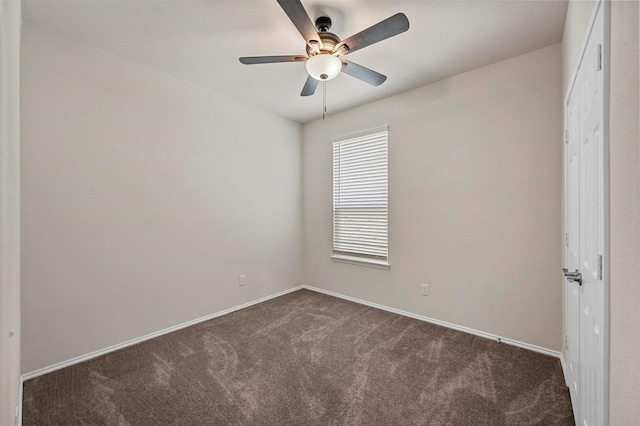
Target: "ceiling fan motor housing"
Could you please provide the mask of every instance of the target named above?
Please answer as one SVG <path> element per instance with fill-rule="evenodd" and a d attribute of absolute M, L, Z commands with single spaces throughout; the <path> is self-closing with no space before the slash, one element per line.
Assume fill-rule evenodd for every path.
<path fill-rule="evenodd" d="M 308 44 L 306 48 L 308 56 L 311 57 L 317 54 L 323 53 L 324 54 L 334 54 L 336 46 L 341 42 L 340 38 L 334 34 L 329 32 L 322 32 L 318 34 L 322 42 L 322 47 L 311 44 Z"/>

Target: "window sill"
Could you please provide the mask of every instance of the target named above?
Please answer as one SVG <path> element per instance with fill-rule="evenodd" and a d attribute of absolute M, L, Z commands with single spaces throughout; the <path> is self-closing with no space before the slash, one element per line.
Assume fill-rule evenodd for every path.
<path fill-rule="evenodd" d="M 336 255 L 331 255 L 330 257 L 332 261 L 353 264 L 387 270 L 390 269 L 390 265 L 388 261 L 377 260 L 358 257 L 354 256 Z"/>

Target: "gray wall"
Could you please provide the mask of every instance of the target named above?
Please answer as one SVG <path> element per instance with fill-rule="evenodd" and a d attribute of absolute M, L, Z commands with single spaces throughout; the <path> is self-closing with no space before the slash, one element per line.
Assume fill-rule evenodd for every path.
<path fill-rule="evenodd" d="M 23 372 L 29 372 L 299 285 L 301 274 L 301 130 L 300 125 L 109 53 L 26 24 L 23 29 L 22 60 L 22 146 Z M 238 275 L 247 275 L 247 285 L 239 288 Z"/>
<path fill-rule="evenodd" d="M 307 124 L 303 129 L 303 180 L 306 283 L 317 287 L 558 351 L 561 346 L 561 257 L 562 79 L 561 46 L 557 44 L 417 89 Z M 390 271 L 381 270 L 331 261 L 332 217 L 332 168 L 331 137 L 389 124 L 390 188 Z M 420 296 L 420 283 L 431 284 L 430 297 Z"/>
<path fill-rule="evenodd" d="M 611 6 L 611 29 L 610 140 L 610 311 L 610 420 L 611 426 L 637 424 L 640 417 L 640 405 L 637 400 L 640 390 L 640 372 L 637 365 L 640 354 L 640 336 L 637 325 L 640 314 L 640 152 L 639 37 L 639 17 L 638 2 L 612 1 Z"/>

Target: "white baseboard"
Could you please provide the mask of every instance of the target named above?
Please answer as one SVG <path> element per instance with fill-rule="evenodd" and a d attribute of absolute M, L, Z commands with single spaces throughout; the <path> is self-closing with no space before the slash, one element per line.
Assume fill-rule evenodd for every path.
<path fill-rule="evenodd" d="M 450 323 L 432 318 L 386 306 L 344 295 L 330 291 L 306 285 L 300 287 L 317 292 L 347 300 L 364 305 L 372 307 L 415 319 L 431 323 L 452 329 L 460 331 L 496 341 L 551 356 L 562 360 L 562 356 L 561 352 L 515 340 L 499 336 L 489 333 Z"/>
<path fill-rule="evenodd" d="M 303 288 L 336 297 L 401 315 L 453 329 L 537 352 L 559 358 L 563 366 L 563 373 L 565 367 L 561 352 L 555 351 L 545 348 L 462 326 L 390 307 L 307 285 L 295 287 L 261 298 L 224 310 L 136 338 L 58 363 L 22 375 L 20 379 L 24 381 L 79 363 L 146 341 L 226 314 L 296 291 Z"/>
<path fill-rule="evenodd" d="M 121 343 L 58 363 L 22 375 L 20 381 L 18 410 L 16 418 L 16 426 L 22 425 L 23 385 L 25 381 L 54 371 L 80 363 L 145 341 L 221 316 L 292 292 L 302 289 L 302 286 L 298 286 L 280 292 L 257 299 L 243 304 L 199 318 L 174 326 Z"/>
<path fill-rule="evenodd" d="M 199 323 L 263 302 L 301 289 L 303 286 L 298 286 L 267 296 L 230 308 L 189 321 L 158 331 L 114 345 L 52 365 L 22 375 L 21 378 L 23 382 L 30 379 L 82 362 L 146 341 Z"/>
<path fill-rule="evenodd" d="M 563 375 L 565 382 L 566 386 L 569 387 L 570 385 L 568 381 L 568 377 L 567 373 L 565 357 L 564 358 L 564 353 L 560 352 L 560 360 L 562 368 Z"/>
<path fill-rule="evenodd" d="M 496 341 L 551 356 L 560 359 L 565 380 L 567 376 L 565 361 L 562 353 L 545 348 L 473 329 L 382 305 L 307 285 L 295 287 L 224 310 L 177 325 L 118 344 L 114 345 L 46 367 L 21 375 L 19 398 L 20 403 L 18 407 L 17 425 L 22 425 L 22 394 L 24 381 L 70 366 L 158 337 L 247 307 L 296 291 L 304 288 L 316 292 L 325 294 L 411 318 L 431 323 Z"/>

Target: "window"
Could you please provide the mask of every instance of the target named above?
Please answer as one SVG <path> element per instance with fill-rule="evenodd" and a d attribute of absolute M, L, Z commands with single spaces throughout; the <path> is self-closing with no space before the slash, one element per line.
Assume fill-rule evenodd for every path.
<path fill-rule="evenodd" d="M 389 268 L 388 257 L 388 131 L 386 127 L 333 140 L 333 252 L 332 259 L 346 262 L 359 263 L 382 268 Z"/>

